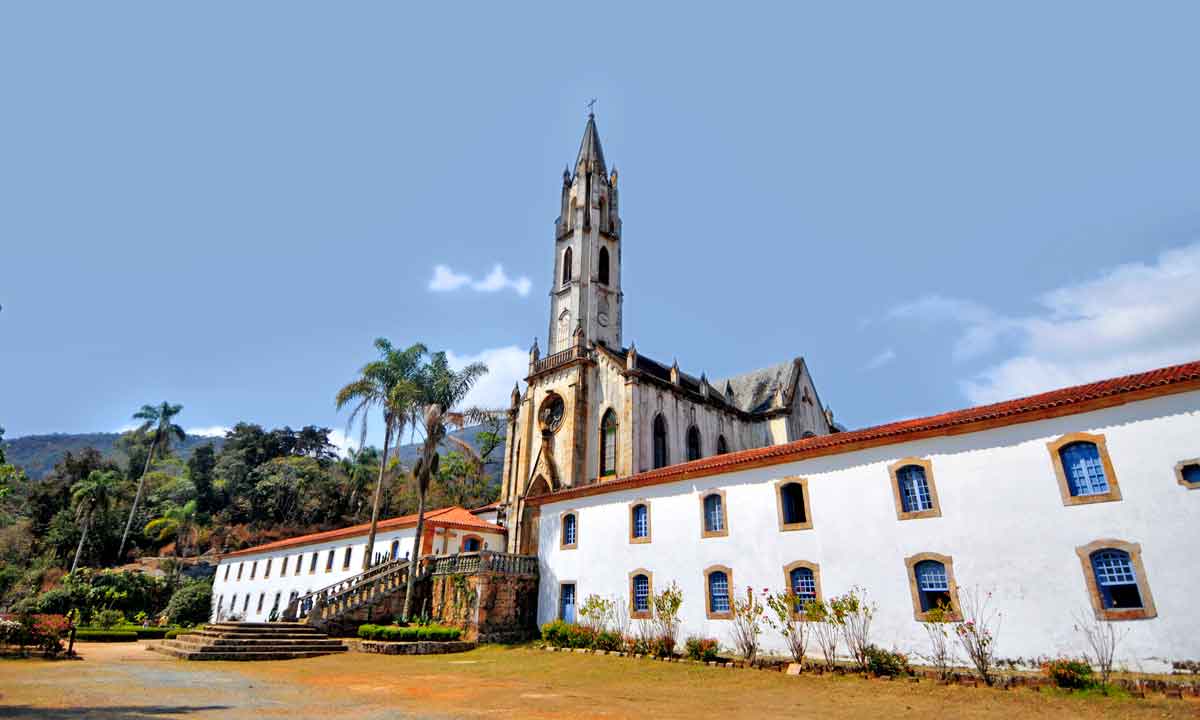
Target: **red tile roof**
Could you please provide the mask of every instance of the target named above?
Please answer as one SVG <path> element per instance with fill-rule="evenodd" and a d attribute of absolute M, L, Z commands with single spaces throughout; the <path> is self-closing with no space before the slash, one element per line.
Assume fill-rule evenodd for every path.
<path fill-rule="evenodd" d="M 1081 413 L 1165 395 L 1200 390 L 1200 361 L 1150 371 L 1052 391 L 1022 398 L 919 418 L 895 422 L 859 430 L 814 437 L 789 443 L 719 455 L 650 471 L 609 482 L 584 486 L 530 498 L 533 505 L 551 502 L 783 463 L 909 441 L 922 438 L 968 433 L 992 428 Z"/>
<path fill-rule="evenodd" d="M 229 553 L 224 557 L 242 556 L 359 536 L 369 535 L 370 523 L 365 523 L 349 527 L 288 538 Z M 503 527 L 480 519 L 462 507 L 454 506 L 425 512 L 425 522 L 427 527 L 438 527 L 499 533 L 506 533 Z M 377 523 L 377 532 L 413 527 L 417 524 L 417 514 L 413 514 L 382 520 Z"/>

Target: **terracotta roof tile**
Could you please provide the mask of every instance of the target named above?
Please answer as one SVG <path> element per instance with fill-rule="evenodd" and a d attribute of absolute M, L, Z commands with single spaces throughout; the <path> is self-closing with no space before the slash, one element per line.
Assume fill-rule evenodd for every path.
<path fill-rule="evenodd" d="M 1086 412 L 1148 398 L 1200 389 L 1200 361 L 1188 363 L 1052 391 L 1007 401 L 890 423 L 859 430 L 819 436 L 788 443 L 715 456 L 641 473 L 611 482 L 585 486 L 540 496 L 531 500 L 536 504 L 568 499 L 782 463 L 908 441 L 926 437 L 957 434 Z"/>
<path fill-rule="evenodd" d="M 224 557 L 243 556 L 352 537 L 368 535 L 370 527 L 369 522 L 349 527 L 292 537 L 228 553 Z M 426 526 L 446 527 L 504 533 L 505 529 L 498 525 L 482 520 L 462 507 L 454 506 L 425 512 Z M 384 519 L 377 523 L 377 532 L 381 532 L 411 527 L 415 527 L 417 520 L 416 514 Z"/>

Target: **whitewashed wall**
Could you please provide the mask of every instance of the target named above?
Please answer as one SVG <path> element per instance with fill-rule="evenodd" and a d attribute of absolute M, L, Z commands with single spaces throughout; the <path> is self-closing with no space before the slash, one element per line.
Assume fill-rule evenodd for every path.
<path fill-rule="evenodd" d="M 1073 627 L 1073 615 L 1092 612 L 1076 547 L 1104 537 L 1139 543 L 1158 617 L 1120 623 L 1130 631 L 1119 653 L 1132 669 L 1158 670 L 1169 659 L 1200 659 L 1200 620 L 1194 612 L 1200 584 L 1195 537 L 1200 526 L 1200 492 L 1177 484 L 1173 466 L 1182 459 L 1200 456 L 1200 393 L 1188 393 L 1139 402 L 1095 412 L 961 435 L 927 439 L 699 479 L 546 504 L 541 509 L 539 622 L 548 622 L 557 615 L 559 582 L 575 581 L 578 601 L 593 593 L 628 600 L 628 573 L 637 567 L 652 571 L 655 592 L 674 581 L 683 589 L 683 636 L 698 633 L 731 645 L 730 621 L 706 619 L 703 569 L 718 563 L 732 568 L 735 587 L 784 589 L 783 566 L 800 559 L 818 563 L 825 598 L 861 585 L 880 606 L 872 634 L 877 645 L 923 651 L 926 636 L 914 616 L 904 558 L 925 551 L 951 556 L 958 587 L 991 589 L 1003 616 L 996 649 L 1002 658 L 1081 653 L 1084 645 Z M 1064 507 L 1046 442 L 1077 430 L 1104 434 L 1123 497 L 1120 501 Z M 908 455 L 931 459 L 942 517 L 898 521 L 887 467 Z M 808 477 L 813 530 L 779 532 L 773 482 L 788 476 Z M 713 488 L 726 490 L 729 536 L 701 539 L 700 493 Z M 639 498 L 651 502 L 652 543 L 629 544 L 629 503 Z M 579 512 L 577 550 L 559 550 L 560 516 L 569 509 Z M 768 630 L 763 636 L 771 650 L 784 652 L 779 638 Z"/>
<path fill-rule="evenodd" d="M 302 595 L 349 578 L 361 572 L 367 534 L 273 551 L 224 558 L 219 562 L 214 580 L 212 620 L 217 620 L 218 604 L 225 619 L 235 612 L 243 621 L 267 621 L 278 594 L 280 613 L 286 608 L 292 592 Z M 442 555 L 460 552 L 464 538 L 469 535 L 477 535 L 482 538 L 486 549 L 503 550 L 506 544 L 502 534 L 435 528 L 433 554 Z M 390 554 L 392 543 L 399 540 L 399 558 L 411 555 L 415 527 L 378 532 L 374 547 L 376 553 Z M 332 570 L 326 573 L 327 555 L 331 549 L 335 554 Z M 349 567 L 343 568 L 346 547 L 352 548 Z M 318 555 L 316 570 L 311 574 L 309 569 L 314 552 Z M 264 577 L 268 558 L 272 560 L 270 577 Z M 287 574 L 281 574 L 283 558 L 288 557 Z M 250 580 L 250 572 L 256 560 L 258 564 L 254 579 Z M 262 610 L 258 610 L 259 595 L 264 595 Z M 239 564 L 242 568 L 241 580 L 237 579 Z M 298 560 L 301 564 L 300 573 L 296 572 Z M 247 596 L 250 604 L 245 606 Z"/>

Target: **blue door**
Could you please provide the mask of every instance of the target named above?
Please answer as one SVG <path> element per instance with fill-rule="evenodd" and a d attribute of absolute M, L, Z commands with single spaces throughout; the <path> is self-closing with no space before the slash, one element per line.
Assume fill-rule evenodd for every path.
<path fill-rule="evenodd" d="M 575 583 L 563 583 L 560 588 L 560 619 L 569 623 L 574 623 L 576 619 L 575 610 L 576 606 L 575 593 Z"/>

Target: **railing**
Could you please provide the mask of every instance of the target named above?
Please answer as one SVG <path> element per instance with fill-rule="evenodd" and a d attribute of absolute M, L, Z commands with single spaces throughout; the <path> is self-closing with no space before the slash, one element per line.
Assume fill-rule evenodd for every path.
<path fill-rule="evenodd" d="M 292 621 L 306 619 L 310 622 L 323 619 L 355 609 L 387 592 L 393 591 L 406 581 L 409 562 L 405 557 L 381 563 L 360 574 L 322 588 L 290 601 L 282 616 L 283 620 Z"/>
<path fill-rule="evenodd" d="M 533 363 L 533 368 L 531 374 L 537 374 L 560 366 L 575 360 L 590 358 L 590 353 L 587 348 L 579 345 L 574 345 L 564 350 L 550 355 Z"/>
<path fill-rule="evenodd" d="M 430 575 L 471 574 L 490 572 L 494 573 L 516 575 L 537 575 L 539 568 L 537 556 L 520 555 L 490 551 L 477 551 L 435 558 L 429 564 L 426 569 Z"/>

